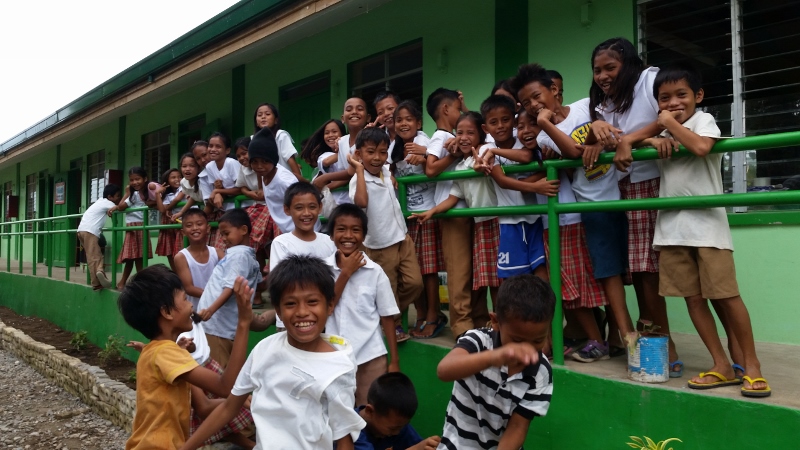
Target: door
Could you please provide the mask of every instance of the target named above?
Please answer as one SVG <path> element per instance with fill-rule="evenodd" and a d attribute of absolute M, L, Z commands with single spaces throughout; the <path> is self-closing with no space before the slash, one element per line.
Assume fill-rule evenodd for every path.
<path fill-rule="evenodd" d="M 53 177 L 53 217 L 68 215 L 78 213 L 80 206 L 81 184 L 81 170 L 70 170 L 69 172 L 57 174 Z M 53 265 L 57 267 L 73 267 L 75 264 L 78 245 L 76 245 L 77 236 L 75 234 L 55 233 L 53 237 Z M 78 219 L 61 219 L 53 221 L 53 231 L 72 229 L 77 229 Z"/>
<path fill-rule="evenodd" d="M 279 109 L 281 117 L 281 127 L 291 134 L 298 154 L 302 151 L 302 142 L 312 135 L 323 123 L 331 118 L 330 99 L 330 77 L 328 73 L 324 73 L 302 82 L 287 86 L 281 88 Z M 303 177 L 309 180 L 313 172 L 312 168 L 302 160 L 298 159 L 301 165 Z"/>
<path fill-rule="evenodd" d="M 44 172 L 40 174 L 38 185 L 38 192 L 42 194 L 38 196 L 37 211 L 40 211 L 39 219 L 40 218 L 52 217 L 50 205 L 52 204 L 52 195 L 53 191 L 52 176 Z M 42 262 L 45 260 L 45 245 L 44 247 L 45 238 L 45 234 L 40 234 L 33 237 L 37 240 L 36 250 L 37 248 L 36 262 Z M 44 231 L 44 225 L 41 223 L 37 225 L 36 229 L 40 231 Z"/>

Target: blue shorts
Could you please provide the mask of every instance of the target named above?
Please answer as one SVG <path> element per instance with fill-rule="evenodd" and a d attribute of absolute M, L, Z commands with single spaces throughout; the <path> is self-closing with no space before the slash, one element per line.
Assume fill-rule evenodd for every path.
<path fill-rule="evenodd" d="M 531 273 L 538 267 L 546 262 L 543 238 L 543 227 L 541 219 L 537 219 L 535 223 L 522 222 L 515 224 L 500 224 L 499 250 L 497 264 L 499 278 L 508 278 L 515 275 Z"/>
<path fill-rule="evenodd" d="M 582 213 L 581 218 L 584 226 L 587 245 L 595 279 L 601 279 L 628 273 L 628 222 L 625 212 L 597 212 L 595 213 Z"/>

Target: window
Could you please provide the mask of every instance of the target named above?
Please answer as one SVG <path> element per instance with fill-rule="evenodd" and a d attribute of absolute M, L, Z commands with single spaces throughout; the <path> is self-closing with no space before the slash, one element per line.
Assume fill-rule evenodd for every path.
<path fill-rule="evenodd" d="M 7 215 L 9 197 L 13 195 L 13 186 L 12 181 L 6 181 L 3 186 L 3 212 L 2 212 L 4 219 L 3 221 L 7 222 L 11 220 L 9 218 Z M 11 231 L 9 226 L 4 227 L 3 232 L 7 233 Z"/>
<path fill-rule="evenodd" d="M 89 154 L 87 158 L 87 172 L 89 204 L 92 204 L 99 199 L 102 198 L 102 194 L 105 187 L 105 150 L 101 150 L 96 152 Z"/>
<path fill-rule="evenodd" d="M 646 63 L 657 66 L 688 59 L 702 72 L 705 97 L 702 107 L 715 116 L 723 134 L 729 136 L 750 136 L 800 130 L 800 32 L 800 0 L 762 0 L 756 1 L 732 0 L 639 0 L 639 46 Z M 766 151 L 751 151 L 726 154 L 723 163 L 725 191 L 743 192 L 756 186 L 777 185 L 789 177 L 800 173 L 800 145 Z"/>
<path fill-rule="evenodd" d="M 142 147 L 143 167 L 147 173 L 150 181 L 154 181 L 158 182 L 165 171 L 170 168 L 170 146 L 169 141 L 170 131 L 169 126 L 142 136 Z M 160 222 L 160 217 L 157 210 L 150 210 L 150 224 L 156 224 Z"/>
<path fill-rule="evenodd" d="M 375 112 L 372 104 L 376 93 L 387 90 L 394 92 L 403 100 L 414 100 L 421 108 L 425 106 L 422 101 L 422 42 L 418 41 L 413 43 L 372 56 L 350 64 L 349 71 L 350 89 L 351 95 L 361 97 L 366 101 L 371 115 L 375 118 Z"/>
<path fill-rule="evenodd" d="M 37 192 L 38 180 L 36 172 L 26 177 L 26 213 L 25 220 L 36 219 Z M 26 226 L 26 231 L 33 231 L 33 223 L 28 223 Z"/>
<path fill-rule="evenodd" d="M 203 115 L 179 123 L 178 128 L 178 148 L 176 166 L 179 168 L 181 156 L 189 150 L 195 141 L 203 139 L 202 132 L 205 125 L 205 116 Z"/>

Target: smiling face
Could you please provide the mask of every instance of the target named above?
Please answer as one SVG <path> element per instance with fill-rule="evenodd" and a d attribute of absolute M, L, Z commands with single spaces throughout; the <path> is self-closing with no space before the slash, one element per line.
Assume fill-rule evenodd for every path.
<path fill-rule="evenodd" d="M 191 214 L 182 218 L 181 228 L 184 236 L 187 236 L 190 244 L 202 244 L 207 242 L 210 229 L 208 222 L 205 216 L 200 214 Z"/>
<path fill-rule="evenodd" d="M 363 222 L 357 217 L 344 215 L 337 217 L 333 229 L 332 238 L 336 247 L 344 256 L 348 256 L 359 249 L 364 239 Z"/>
<path fill-rule="evenodd" d="M 180 183 L 182 176 L 180 172 L 176 170 L 172 170 L 174 171 L 171 171 L 168 177 L 168 183 L 171 188 L 176 189 L 180 188 Z"/>
<path fill-rule="evenodd" d="M 182 176 L 188 180 L 194 180 L 197 178 L 199 169 L 196 160 L 188 156 L 182 159 L 180 168 Z"/>
<path fill-rule="evenodd" d="M 291 205 L 287 208 L 284 204 L 284 210 L 285 214 L 291 217 L 295 227 L 294 234 L 300 236 L 315 236 L 314 227 L 319 216 L 321 205 L 317 198 L 314 194 L 308 192 L 296 195 L 291 200 Z"/>
<path fill-rule="evenodd" d="M 193 154 L 197 163 L 199 167 L 204 168 L 210 160 L 208 153 L 208 147 L 199 145 L 193 149 Z"/>
<path fill-rule="evenodd" d="M 618 54 L 614 51 L 604 50 L 597 53 L 593 61 L 593 80 L 605 95 L 610 95 L 615 81 L 620 71 L 622 64 Z"/>
<path fill-rule="evenodd" d="M 191 331 L 193 327 L 193 323 L 191 318 L 193 306 L 187 297 L 185 291 L 181 289 L 174 292 L 174 307 L 168 312 L 164 309 L 162 309 L 162 314 L 165 314 L 171 318 L 171 323 L 178 332 L 186 332 Z"/>
<path fill-rule="evenodd" d="M 476 124 L 474 121 L 467 119 L 463 119 L 457 124 L 456 131 L 456 137 L 458 141 L 459 148 L 465 157 L 471 155 L 473 148 L 478 149 L 482 142 L 480 142 L 480 134 Z"/>
<path fill-rule="evenodd" d="M 330 122 L 325 126 L 323 138 L 326 144 L 334 153 L 338 152 L 338 141 L 342 136 L 341 132 L 338 125 L 334 122 Z"/>
<path fill-rule="evenodd" d="M 531 120 L 531 116 L 523 109 L 518 116 L 517 121 L 517 136 L 521 143 L 528 149 L 535 149 L 537 146 L 536 138 L 541 130 L 537 125 L 535 120 Z"/>
<path fill-rule="evenodd" d="M 395 130 L 395 124 L 393 116 L 398 104 L 392 96 L 389 96 L 376 103 L 375 106 L 379 122 L 385 125 L 387 130 Z"/>
<path fill-rule="evenodd" d="M 238 147 L 236 150 L 236 157 L 238 161 L 241 165 L 245 167 L 249 167 L 248 149 L 245 147 Z"/>
<path fill-rule="evenodd" d="M 363 99 L 357 98 L 350 98 L 345 103 L 341 119 L 347 127 L 351 135 L 354 130 L 357 131 L 363 129 L 368 122 L 370 117 L 367 111 L 367 106 Z"/>
<path fill-rule="evenodd" d="M 259 128 L 271 128 L 275 123 L 276 118 L 269 106 L 263 105 L 257 109 L 256 116 L 256 122 Z"/>
<path fill-rule="evenodd" d="M 664 82 L 658 89 L 658 102 L 659 110 L 664 110 L 672 112 L 680 112 L 675 118 L 679 123 L 683 123 L 694 115 L 697 103 L 700 103 L 703 99 L 704 95 L 703 88 L 694 93 L 686 80 L 680 80 L 676 82 Z"/>
<path fill-rule="evenodd" d="M 407 143 L 412 142 L 421 128 L 421 123 L 408 109 L 404 108 L 403 109 L 396 111 L 396 119 L 394 122 L 395 131 L 400 138 Z"/>
<path fill-rule="evenodd" d="M 227 248 L 242 244 L 248 235 L 247 226 L 244 225 L 236 227 L 227 222 L 221 222 L 218 226 L 218 230 Z"/>
<path fill-rule="evenodd" d="M 545 108 L 553 111 L 558 105 L 556 98 L 558 87 L 554 84 L 549 87 L 543 85 L 537 81 L 533 81 L 522 87 L 518 92 L 519 99 L 522 106 L 530 116 L 537 117 L 539 112 Z"/>
<path fill-rule="evenodd" d="M 219 162 L 224 162 L 225 158 L 227 158 L 229 151 L 220 137 L 216 136 L 209 140 L 208 154 L 210 159 Z"/>
<path fill-rule="evenodd" d="M 356 149 L 355 156 L 361 160 L 365 170 L 374 176 L 378 176 L 381 172 L 382 168 L 388 159 L 388 146 L 384 141 L 378 144 L 368 141 L 363 144 L 361 148 Z"/>
<path fill-rule="evenodd" d="M 498 145 L 505 144 L 513 140 L 514 112 L 505 108 L 496 108 L 487 112 L 483 128 L 486 133 L 492 136 Z"/>
<path fill-rule="evenodd" d="M 283 291 L 280 300 L 279 307 L 276 312 L 283 322 L 286 328 L 288 343 L 299 350 L 314 352 L 327 345 L 319 336 L 325 328 L 327 319 L 332 311 L 327 300 L 317 286 L 294 285 Z"/>
<path fill-rule="evenodd" d="M 145 183 L 147 183 L 147 178 L 141 176 L 137 174 L 130 174 L 129 177 L 129 181 L 130 187 L 137 191 L 141 190 Z"/>

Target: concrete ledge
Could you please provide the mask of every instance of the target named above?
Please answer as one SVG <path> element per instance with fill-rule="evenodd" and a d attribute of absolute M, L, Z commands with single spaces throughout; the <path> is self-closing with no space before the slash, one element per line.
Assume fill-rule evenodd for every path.
<path fill-rule="evenodd" d="M 77 397 L 97 414 L 129 432 L 131 431 L 136 405 L 136 393 L 124 384 L 110 379 L 102 368 L 86 364 L 76 358 L 67 355 L 51 346 L 34 340 L 21 331 L 6 325 L 0 320 L 0 348 L 13 354 L 26 362 L 37 371 Z"/>

